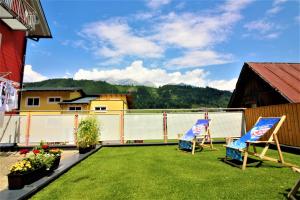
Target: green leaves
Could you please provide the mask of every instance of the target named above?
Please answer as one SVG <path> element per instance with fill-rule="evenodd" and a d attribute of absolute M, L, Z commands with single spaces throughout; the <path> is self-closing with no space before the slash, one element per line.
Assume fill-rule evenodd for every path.
<path fill-rule="evenodd" d="M 97 120 L 95 117 L 87 117 L 86 119 L 82 120 L 79 124 L 77 135 L 77 143 L 78 147 L 84 148 L 96 145 L 98 143 L 99 139 L 100 130 L 99 127 Z"/>

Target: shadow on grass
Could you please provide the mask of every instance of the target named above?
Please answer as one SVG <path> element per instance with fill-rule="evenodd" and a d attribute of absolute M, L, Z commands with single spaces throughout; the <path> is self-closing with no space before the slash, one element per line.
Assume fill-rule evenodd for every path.
<path fill-rule="evenodd" d="M 287 189 L 283 192 L 279 192 L 279 194 L 283 196 L 285 199 L 289 199 L 288 196 L 289 191 L 290 192 L 292 188 L 289 188 Z M 300 200 L 300 191 L 297 191 L 295 195 L 294 194 L 295 199 Z"/>
<path fill-rule="evenodd" d="M 180 151 L 186 153 L 192 153 L 192 150 L 184 149 L 180 149 L 177 147 L 173 149 L 176 149 L 174 150 Z M 202 147 L 198 147 L 195 149 L 195 153 L 200 152 L 202 152 L 204 148 Z"/>
<path fill-rule="evenodd" d="M 73 180 L 72 181 L 76 183 L 77 183 L 81 181 L 87 180 L 91 179 L 89 180 L 93 180 L 96 179 L 89 176 L 81 176 Z"/>
<path fill-rule="evenodd" d="M 248 167 L 263 168 L 281 168 L 284 166 L 277 166 L 268 164 L 261 160 L 255 159 L 248 157 L 247 162 L 247 169 Z M 220 158 L 220 157 L 217 159 L 223 162 L 232 166 L 233 167 L 237 167 L 234 165 L 240 165 L 238 166 L 242 167 L 243 162 L 238 160 L 233 160 L 235 159 L 227 160 L 231 163 L 225 162 L 225 158 L 224 157 Z M 264 164 L 264 165 L 261 164 L 265 163 Z"/>

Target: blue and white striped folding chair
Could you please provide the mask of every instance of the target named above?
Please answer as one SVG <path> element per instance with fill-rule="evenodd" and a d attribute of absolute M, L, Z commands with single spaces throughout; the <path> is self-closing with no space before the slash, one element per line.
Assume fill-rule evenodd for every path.
<path fill-rule="evenodd" d="M 284 121 L 285 121 L 286 117 L 284 114 L 282 117 L 259 117 L 255 125 L 243 136 L 239 139 L 231 142 L 229 144 L 225 145 L 226 149 L 226 156 L 224 161 L 235 166 L 240 167 L 244 170 L 246 169 L 248 154 L 259 158 L 262 160 L 267 160 L 281 163 L 290 166 L 294 165 L 284 162 L 284 161 L 277 135 L 277 133 Z M 277 159 L 266 156 L 266 153 L 268 149 L 270 144 L 276 144 L 278 151 L 279 159 Z M 259 139 L 265 135 L 271 128 L 275 127 L 273 131 L 268 140 L 264 141 L 259 141 Z M 261 153 L 258 153 L 255 146 L 257 144 L 266 144 Z M 238 160 L 243 162 L 242 166 L 236 164 L 233 160 Z M 253 144 L 253 152 L 251 152 L 249 148 Z"/>
<path fill-rule="evenodd" d="M 186 132 L 179 140 L 179 149 L 181 150 L 192 151 L 193 156 L 194 154 L 197 143 L 201 148 L 207 147 L 207 145 L 205 145 L 205 142 L 209 142 L 210 144 L 210 148 L 213 149 L 212 141 L 209 126 L 211 122 L 211 120 L 209 119 L 199 119 L 193 127 Z"/>

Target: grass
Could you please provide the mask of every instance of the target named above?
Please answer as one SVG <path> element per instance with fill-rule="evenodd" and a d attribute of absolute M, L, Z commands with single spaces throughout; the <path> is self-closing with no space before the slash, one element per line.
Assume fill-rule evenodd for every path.
<path fill-rule="evenodd" d="M 176 146 L 132 147 L 105 147 L 82 162 L 31 198 L 33 199 L 284 199 L 288 192 L 300 175 L 293 173 L 291 169 L 272 162 L 263 162 L 259 167 L 255 166 L 249 167 L 244 171 L 229 165 L 221 161 L 220 158 L 224 157 L 225 149 L 220 145 L 215 145 L 218 151 L 203 150 L 202 152 L 198 152 L 193 156 L 189 153 L 178 151 Z M 287 161 L 300 165 L 299 155 L 284 153 L 284 156 Z M 270 155 L 277 156 L 276 151 L 270 151 Z"/>

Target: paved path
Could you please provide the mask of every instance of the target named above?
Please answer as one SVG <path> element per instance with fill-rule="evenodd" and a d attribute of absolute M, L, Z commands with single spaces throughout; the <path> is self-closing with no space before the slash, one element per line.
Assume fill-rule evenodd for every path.
<path fill-rule="evenodd" d="M 0 152 L 0 192 L 6 190 L 8 185 L 7 176 L 7 175 L 9 172 L 10 167 L 16 162 L 24 157 L 17 152 Z M 68 160 L 70 158 L 74 157 L 79 152 L 76 150 L 66 150 L 64 151 L 63 151 L 61 159 L 61 164 L 64 163 L 64 160 Z M 0 198 L 2 200 L 1 195 Z"/>

